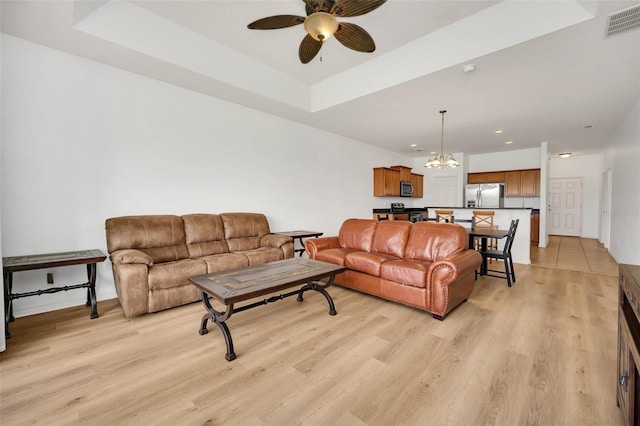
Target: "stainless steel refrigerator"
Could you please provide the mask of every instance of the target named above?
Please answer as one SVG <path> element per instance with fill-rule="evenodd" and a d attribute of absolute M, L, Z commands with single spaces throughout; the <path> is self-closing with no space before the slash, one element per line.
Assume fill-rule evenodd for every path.
<path fill-rule="evenodd" d="M 466 207 L 475 208 L 500 208 L 504 207 L 504 183 L 488 183 L 486 184 L 467 184 L 465 192 L 465 203 Z"/>

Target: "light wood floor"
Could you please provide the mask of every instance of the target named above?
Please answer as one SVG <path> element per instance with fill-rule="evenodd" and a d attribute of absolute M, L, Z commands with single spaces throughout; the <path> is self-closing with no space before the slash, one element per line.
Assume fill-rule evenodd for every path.
<path fill-rule="evenodd" d="M 229 322 L 238 356 L 234 362 L 224 361 L 225 343 L 215 325 L 205 337 L 197 332 L 204 309 L 199 303 L 126 320 L 116 299 L 99 303 L 100 319 L 90 320 L 87 308 L 80 307 L 17 319 L 11 326 L 12 337 L 0 357 L 0 421 L 1 425 L 38 424 L 110 425 L 114 424 L 351 425 L 622 425 L 615 399 L 616 373 L 617 279 L 609 274 L 516 264 L 517 281 L 510 290 L 503 279 L 480 277 L 470 299 L 440 322 L 424 312 L 338 287 L 331 288 L 339 315 L 330 317 L 325 299 L 310 293 L 301 304 L 292 298 L 234 315 Z"/>

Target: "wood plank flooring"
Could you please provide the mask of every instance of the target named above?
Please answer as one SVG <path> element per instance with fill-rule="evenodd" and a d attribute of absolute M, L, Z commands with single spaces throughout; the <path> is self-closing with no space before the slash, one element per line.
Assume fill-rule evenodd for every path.
<path fill-rule="evenodd" d="M 440 322 L 421 311 L 339 287 L 330 288 L 339 315 L 329 316 L 326 301 L 318 294 L 309 294 L 301 304 L 292 298 L 234 315 L 229 322 L 238 358 L 230 363 L 224 359 L 225 341 L 216 326 L 209 325 L 210 333 L 201 337 L 197 332 L 204 308 L 198 303 L 132 319 L 125 318 L 117 300 L 99 302 L 100 319 L 89 320 L 87 307 L 78 307 L 17 319 L 11 326 L 12 337 L 0 357 L 0 424 L 5 425 L 32 424 L 104 424 L 361 425 L 622 425 L 622 419 L 615 402 L 617 326 L 617 278 L 607 274 L 516 264 L 517 282 L 509 289 L 503 279 L 480 277 L 469 300 Z"/>

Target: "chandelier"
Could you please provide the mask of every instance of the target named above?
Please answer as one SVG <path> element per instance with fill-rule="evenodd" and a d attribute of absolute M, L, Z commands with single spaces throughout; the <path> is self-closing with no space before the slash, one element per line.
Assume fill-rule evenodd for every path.
<path fill-rule="evenodd" d="M 438 111 L 442 116 L 441 146 L 440 154 L 435 155 L 426 162 L 425 167 L 430 168 L 437 168 L 442 169 L 446 167 L 450 167 L 454 168 L 459 166 L 458 162 L 453 156 L 450 152 L 446 157 L 444 154 L 443 144 L 444 138 L 444 114 L 448 111 L 444 110 Z"/>

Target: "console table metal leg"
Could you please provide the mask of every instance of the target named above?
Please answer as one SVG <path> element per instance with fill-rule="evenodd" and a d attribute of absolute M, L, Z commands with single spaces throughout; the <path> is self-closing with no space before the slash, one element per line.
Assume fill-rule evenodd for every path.
<path fill-rule="evenodd" d="M 97 311 L 97 301 L 95 288 L 96 274 L 97 270 L 96 263 L 87 264 L 87 274 L 88 278 L 87 291 L 87 299 L 86 306 L 91 306 L 91 313 L 90 318 L 93 319 L 100 317 Z"/>
<path fill-rule="evenodd" d="M 225 339 L 227 351 L 225 358 L 228 362 L 237 358 L 233 347 L 233 342 L 230 331 L 225 322 L 231 315 L 233 312 L 233 305 L 227 305 L 227 310 L 224 312 L 220 312 L 214 309 L 210 302 L 207 294 L 203 291 L 203 302 L 208 313 L 203 316 L 200 329 L 198 334 L 203 335 L 208 333 L 207 322 L 210 321 L 219 327 Z"/>
<path fill-rule="evenodd" d="M 4 285 L 3 283 L 4 305 L 5 338 L 8 339 L 11 337 L 9 330 L 9 322 L 14 321 L 12 309 L 12 301 L 11 297 L 12 287 L 12 273 L 3 273 Z"/>

